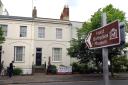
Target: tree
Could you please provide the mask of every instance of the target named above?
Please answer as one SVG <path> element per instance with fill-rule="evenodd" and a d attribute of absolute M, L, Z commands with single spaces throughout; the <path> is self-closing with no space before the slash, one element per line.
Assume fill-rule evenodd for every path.
<path fill-rule="evenodd" d="M 5 39 L 3 35 L 2 27 L 0 27 L 0 44 L 2 44 Z M 3 64 L 1 62 L 0 60 L 0 74 L 3 66 Z"/>
<path fill-rule="evenodd" d="M 125 17 L 125 13 L 123 11 L 119 11 L 121 10 L 114 8 L 111 4 L 102 9 L 100 9 L 92 15 L 91 19 L 89 21 L 85 22 L 84 23 L 81 29 L 79 29 L 77 33 L 78 39 L 72 39 L 71 42 L 71 46 L 72 47 L 68 48 L 68 54 L 72 57 L 74 57 L 79 58 L 81 63 L 88 63 L 90 61 L 94 61 L 95 63 L 95 67 L 96 65 L 98 69 L 99 67 L 102 62 L 102 58 L 101 49 L 99 49 L 89 50 L 84 42 L 85 39 L 87 35 L 90 31 L 98 28 L 101 27 L 101 14 L 104 12 L 106 12 L 107 18 L 107 23 L 109 23 L 118 19 L 121 23 L 122 21 L 126 22 Z M 122 48 L 123 47 L 118 46 L 117 48 L 116 46 L 114 47 L 109 48 L 109 58 L 111 63 L 112 61 L 112 56 L 115 56 L 119 54 Z M 111 68 L 112 70 L 112 65 Z"/>
<path fill-rule="evenodd" d="M 128 61 L 127 56 L 123 55 L 121 56 L 113 56 L 112 58 L 113 64 L 113 68 L 114 72 L 118 73 L 119 72 L 127 72 L 128 68 Z"/>
<path fill-rule="evenodd" d="M 5 41 L 5 37 L 3 35 L 2 27 L 0 27 L 0 44 L 1 44 Z"/>

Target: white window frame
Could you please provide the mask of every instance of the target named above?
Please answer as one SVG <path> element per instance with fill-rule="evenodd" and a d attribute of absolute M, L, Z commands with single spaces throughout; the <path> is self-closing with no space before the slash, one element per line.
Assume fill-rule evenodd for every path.
<path fill-rule="evenodd" d="M 5 37 L 7 37 L 8 27 L 8 25 L 4 24 L 0 24 L 0 27 L 2 27 L 3 35 Z"/>
<path fill-rule="evenodd" d="M 27 37 L 27 26 L 20 26 L 20 37 Z"/>
<path fill-rule="evenodd" d="M 52 48 L 52 61 L 55 62 L 61 62 L 62 60 L 62 48 Z M 57 52 L 57 50 L 58 50 L 58 51 Z"/>
<path fill-rule="evenodd" d="M 60 28 L 56 28 L 56 39 L 62 39 L 62 29 Z"/>
<path fill-rule="evenodd" d="M 38 27 L 38 38 L 45 38 L 45 27 Z"/>
<path fill-rule="evenodd" d="M 17 62 L 24 62 L 25 52 L 25 46 L 14 46 L 14 61 Z M 18 48 L 22 48 L 22 53 L 18 53 Z M 20 61 L 18 58 L 20 58 L 21 57 Z"/>

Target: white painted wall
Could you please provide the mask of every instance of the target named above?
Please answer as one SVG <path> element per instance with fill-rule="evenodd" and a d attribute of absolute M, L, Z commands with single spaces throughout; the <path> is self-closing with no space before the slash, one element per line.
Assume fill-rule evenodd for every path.
<path fill-rule="evenodd" d="M 37 47 L 41 47 L 42 49 L 42 64 L 44 64 L 45 60 L 48 64 L 48 58 L 50 55 L 52 59 L 52 48 L 56 47 L 61 48 L 62 48 L 62 61 L 60 62 L 53 62 L 51 61 L 52 64 L 57 65 L 64 65 L 69 66 L 70 64 L 70 56 L 67 55 L 67 51 L 66 49 L 70 47 L 70 43 L 69 42 L 71 39 L 71 29 L 70 25 L 66 24 L 63 24 L 65 23 L 61 21 L 60 23 L 54 23 L 49 22 L 45 23 L 39 22 L 30 22 L 23 20 L 25 21 L 10 20 L 12 19 L 6 20 L 4 20 L 0 19 L 0 24 L 4 24 L 8 25 L 8 31 L 7 35 L 6 40 L 2 45 L 2 59 L 4 62 L 4 66 L 7 67 L 9 66 L 9 64 L 13 59 L 14 61 L 14 46 L 25 46 L 25 52 L 24 61 L 22 62 L 16 62 L 14 63 L 15 67 L 17 67 L 22 68 L 23 72 L 23 74 L 31 74 L 32 70 L 32 65 L 35 64 L 36 53 L 36 49 Z M 40 39 L 37 37 L 38 31 L 38 27 L 40 26 L 45 27 L 45 34 L 46 34 L 44 39 Z M 19 37 L 20 30 L 20 26 L 27 26 L 27 37 L 23 38 Z M 62 28 L 63 36 L 63 38 L 61 39 L 56 39 L 56 28 Z M 59 20 L 57 21 L 59 22 Z M 68 23 L 67 21 L 66 23 Z"/>
<path fill-rule="evenodd" d="M 72 31 L 71 32 L 72 39 L 73 38 L 77 39 L 77 30 L 81 28 L 83 24 L 83 22 L 71 21 L 72 26 L 71 27 Z"/>
<path fill-rule="evenodd" d="M 26 69 L 28 70 L 29 68 L 29 72 L 26 72 L 27 73 L 31 73 L 32 63 L 33 58 L 32 53 L 33 53 L 31 49 L 33 49 L 32 44 L 33 46 L 32 33 L 32 23 L 30 22 L 21 21 L 7 20 L 0 20 L 0 24 L 4 24 L 8 25 L 8 30 L 6 40 L 3 44 L 2 47 L 2 59 L 4 62 L 5 68 L 9 66 L 10 62 L 14 60 L 14 46 L 25 46 L 25 52 L 24 61 L 22 62 L 16 62 L 14 63 L 15 67 Z M 19 35 L 20 31 L 20 26 L 27 26 L 27 37 L 23 38 L 19 37 L 20 33 Z M 25 73 L 26 70 L 24 70 L 23 73 Z"/>
<path fill-rule="evenodd" d="M 67 55 L 67 50 L 65 49 L 69 48 L 70 44 L 69 42 L 70 40 L 70 31 L 71 29 L 69 25 L 58 24 L 48 23 L 37 23 L 35 26 L 35 42 L 34 40 L 35 46 L 35 50 L 37 47 L 41 47 L 42 49 L 42 63 L 44 63 L 46 61 L 47 64 L 48 62 L 49 55 L 50 56 L 52 61 L 52 48 L 62 48 L 62 61 L 60 62 L 51 62 L 52 64 L 57 65 L 63 65 L 61 64 L 69 66 L 70 64 L 70 56 Z M 38 39 L 38 27 L 45 27 L 45 38 L 40 39 L 39 37 Z M 62 39 L 56 39 L 56 28 L 61 28 L 62 30 Z M 35 61 L 34 62 L 35 64 Z"/>
<path fill-rule="evenodd" d="M 57 65 L 64 65 L 69 66 L 70 64 L 70 56 L 67 55 L 67 50 L 66 49 L 71 45 L 67 42 L 62 42 L 50 41 L 52 42 L 46 41 L 36 41 L 35 48 L 37 47 L 41 47 L 42 49 L 42 62 L 43 64 L 46 60 L 47 65 L 48 63 L 48 59 L 50 55 L 51 59 L 51 63 Z M 62 61 L 60 62 L 53 62 L 52 59 L 52 48 L 54 48 L 54 47 L 58 48 L 62 48 Z"/>

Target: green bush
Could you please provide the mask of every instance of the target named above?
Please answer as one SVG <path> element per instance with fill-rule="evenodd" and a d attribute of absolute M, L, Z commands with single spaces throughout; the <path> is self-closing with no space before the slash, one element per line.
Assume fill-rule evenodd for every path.
<path fill-rule="evenodd" d="M 21 75 L 22 73 L 22 69 L 20 68 L 14 68 L 13 75 Z"/>
<path fill-rule="evenodd" d="M 127 70 L 128 64 L 128 60 L 126 56 L 115 56 L 112 58 L 113 62 L 113 71 L 117 73 L 122 72 L 126 72 Z"/>
<path fill-rule="evenodd" d="M 72 72 L 79 72 L 80 68 L 79 64 L 75 62 L 71 64 L 72 68 Z"/>
<path fill-rule="evenodd" d="M 85 73 L 88 73 L 88 65 L 86 64 L 80 64 L 79 67 L 79 73 L 83 73 L 81 74 Z"/>
<path fill-rule="evenodd" d="M 56 74 L 57 70 L 55 65 L 49 65 L 47 69 L 47 73 L 49 73 Z"/>
<path fill-rule="evenodd" d="M 71 64 L 72 68 L 72 72 L 77 72 L 82 74 L 89 73 L 93 73 L 98 72 L 99 69 L 97 69 L 93 67 L 89 67 L 89 65 L 84 63 L 82 63 L 80 64 L 75 62 Z"/>

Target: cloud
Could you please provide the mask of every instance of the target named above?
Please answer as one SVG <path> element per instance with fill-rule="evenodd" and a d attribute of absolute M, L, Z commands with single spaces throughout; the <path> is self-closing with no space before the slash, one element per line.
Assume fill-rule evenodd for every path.
<path fill-rule="evenodd" d="M 76 7 L 78 4 L 78 0 L 66 0 L 66 2 L 69 6 L 74 7 Z"/>
<path fill-rule="evenodd" d="M 59 18 L 64 6 L 65 2 L 65 0 L 53 0 L 55 1 L 49 0 L 39 0 L 36 5 L 37 6 L 38 14 L 39 17 L 50 18 L 54 18 L 58 19 Z"/>
<path fill-rule="evenodd" d="M 61 13 L 65 4 L 68 4 L 70 8 L 70 20 L 77 21 L 88 21 L 86 20 L 90 19 L 91 15 L 93 15 L 95 11 L 96 12 L 99 8 L 102 8 L 111 3 L 115 8 L 118 8 L 126 13 L 126 17 L 128 17 L 128 13 L 127 2 L 125 1 L 117 0 L 119 1 L 111 0 L 97 0 L 99 1 L 95 0 L 34 0 L 34 5 L 36 5 L 38 14 L 37 12 L 38 17 L 47 18 L 52 18 L 59 19 Z M 3 3 L 9 12 L 10 15 L 17 16 L 22 16 L 31 17 L 32 15 L 32 0 L 2 0 L 3 2 Z"/>

